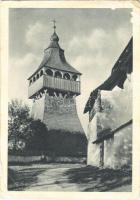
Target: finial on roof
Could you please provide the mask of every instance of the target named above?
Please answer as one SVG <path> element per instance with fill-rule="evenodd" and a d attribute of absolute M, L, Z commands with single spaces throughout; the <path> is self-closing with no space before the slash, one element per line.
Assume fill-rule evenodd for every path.
<path fill-rule="evenodd" d="M 52 20 L 54 27 L 53 25 L 54 31 L 55 33 L 56 25 L 56 20 L 54 20 L 56 19 Z"/>
<path fill-rule="evenodd" d="M 56 21 L 54 20 L 52 20 L 53 24 L 54 32 L 52 36 L 51 37 L 51 41 L 53 41 L 58 42 L 59 40 L 59 38 L 57 34 L 56 33 Z"/>

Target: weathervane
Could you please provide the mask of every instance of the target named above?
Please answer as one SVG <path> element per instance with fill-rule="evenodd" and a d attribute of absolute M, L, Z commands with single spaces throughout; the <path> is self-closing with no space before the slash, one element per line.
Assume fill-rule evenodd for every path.
<path fill-rule="evenodd" d="M 52 21 L 54 25 L 53 27 L 54 29 L 54 33 L 56 28 L 56 27 L 55 23 L 56 25 L 56 20 L 55 19 L 53 20 Z"/>

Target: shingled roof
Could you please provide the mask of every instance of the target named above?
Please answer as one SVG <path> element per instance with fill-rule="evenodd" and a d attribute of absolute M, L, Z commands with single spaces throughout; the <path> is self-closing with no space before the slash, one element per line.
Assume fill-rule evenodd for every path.
<path fill-rule="evenodd" d="M 64 71 L 70 72 L 78 74 L 82 75 L 81 74 L 81 73 L 74 68 L 67 62 L 64 54 L 64 50 L 59 46 L 59 38 L 55 31 L 54 31 L 53 35 L 52 35 L 50 40 L 51 40 L 50 44 L 44 51 L 44 56 L 42 61 L 38 68 L 29 78 L 33 76 L 38 70 L 45 66 L 46 67 Z"/>

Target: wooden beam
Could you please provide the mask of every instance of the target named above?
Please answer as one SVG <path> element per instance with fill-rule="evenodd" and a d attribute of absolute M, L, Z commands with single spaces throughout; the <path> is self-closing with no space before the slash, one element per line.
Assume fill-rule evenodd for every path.
<path fill-rule="evenodd" d="M 103 141 L 111 138 L 114 137 L 114 133 L 115 134 L 119 131 L 128 126 L 132 124 L 132 119 L 130 120 L 124 124 L 113 130 L 107 134 L 106 134 L 103 136 L 99 138 L 93 142 L 91 143 L 96 144 L 103 142 Z M 100 136 L 102 132 L 106 132 L 105 131 L 104 129 L 100 134 Z"/>

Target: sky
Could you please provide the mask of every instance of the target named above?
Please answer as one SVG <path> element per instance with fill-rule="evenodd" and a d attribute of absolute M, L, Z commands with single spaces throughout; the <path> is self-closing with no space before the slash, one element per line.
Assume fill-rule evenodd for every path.
<path fill-rule="evenodd" d="M 65 50 L 65 55 L 68 62 L 75 68 L 82 73 L 81 82 L 81 95 L 77 97 L 77 111 L 83 127 L 86 133 L 88 122 L 88 115 L 83 113 L 84 107 L 91 91 L 104 81 L 109 75 L 114 64 L 132 36 L 131 9 L 116 9 L 114 10 L 105 8 L 103 9 L 88 8 L 78 9 L 77 8 L 71 9 L 68 8 L 64 9 L 32 9 L 28 8 L 26 9 L 20 8 L 16 9 L 12 8 L 9 15 L 9 93 L 8 91 L 9 100 L 16 98 L 21 99 L 31 106 L 32 101 L 28 99 L 28 83 L 27 78 L 37 69 L 43 58 L 43 52 L 50 42 L 50 37 L 53 32 L 53 28 L 52 20 L 56 19 L 56 31 L 59 37 L 59 43 L 61 48 Z"/>

